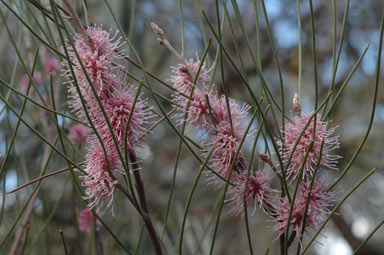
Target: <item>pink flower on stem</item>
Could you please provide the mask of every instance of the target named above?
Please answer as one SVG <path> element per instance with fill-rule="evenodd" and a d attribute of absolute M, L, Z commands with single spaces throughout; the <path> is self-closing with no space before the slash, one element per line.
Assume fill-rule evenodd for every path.
<path fill-rule="evenodd" d="M 27 92 L 28 86 L 30 79 L 28 75 L 26 73 L 22 78 L 19 85 L 21 90 L 24 94 Z M 42 78 L 42 76 L 40 72 L 39 71 L 35 71 L 33 75 L 33 80 L 37 86 L 39 86 L 43 83 Z M 34 88 L 33 84 L 31 84 L 29 92 L 29 94 L 32 94 L 34 92 Z"/>
<path fill-rule="evenodd" d="M 216 101 L 212 100 L 212 106 L 215 124 L 210 126 L 214 129 L 210 131 L 211 135 L 207 140 L 203 142 L 204 148 L 208 151 L 212 146 L 216 146 L 211 156 L 210 163 L 211 167 L 223 177 L 227 179 L 231 169 L 231 165 L 236 155 L 238 148 L 238 144 L 242 139 L 245 134 L 245 119 L 248 113 L 249 107 L 247 106 L 240 107 L 234 100 L 230 99 L 229 103 L 231 111 L 232 125 L 231 124 L 226 104 L 225 98 L 222 97 Z M 234 166 L 236 171 L 243 171 L 248 169 L 241 153 L 239 153 Z M 208 173 L 209 177 L 209 182 L 213 183 L 219 187 L 224 183 L 222 179 L 213 174 Z M 247 134 L 246 141 L 252 136 L 253 130 L 252 130 Z M 236 174 L 232 174 L 230 180 L 234 179 Z"/>
<path fill-rule="evenodd" d="M 250 107 L 246 105 L 241 106 L 234 100 L 229 98 L 227 103 L 225 96 L 218 97 L 216 94 L 208 91 L 207 83 L 211 79 L 203 63 L 196 85 L 193 90 L 193 95 L 189 98 L 191 94 L 194 80 L 201 62 L 190 59 L 185 61 L 185 64 L 179 64 L 178 68 L 172 67 L 173 74 L 170 80 L 174 87 L 179 93 L 174 96 L 174 101 L 182 106 L 182 113 L 178 115 L 183 123 L 186 112 L 188 113 L 186 121 L 191 126 L 197 127 L 209 136 L 203 140 L 203 145 L 205 152 L 203 155 L 207 156 L 207 153 L 213 145 L 215 148 L 211 156 L 210 164 L 213 169 L 224 178 L 229 178 L 231 164 L 237 152 L 237 145 L 241 140 L 245 132 L 244 123 L 249 111 Z M 241 153 L 239 153 L 238 158 L 235 163 L 234 171 L 242 171 L 247 168 Z M 208 173 L 210 183 L 213 183 L 219 187 L 225 182 L 215 174 Z M 233 174 L 230 179 L 235 179 L 237 175 Z M 228 108 L 231 110 L 229 115 Z M 251 135 L 247 136 L 248 139 Z"/>
<path fill-rule="evenodd" d="M 92 201 L 87 205 L 91 208 L 98 206 L 97 210 L 99 211 L 103 206 L 110 207 L 113 203 L 113 197 L 115 186 L 118 182 L 112 175 L 112 171 L 122 172 L 121 162 L 118 157 L 117 152 L 114 148 L 109 148 L 105 146 L 106 153 L 94 137 L 93 140 L 86 156 L 86 164 L 85 171 L 87 174 L 81 177 L 83 181 L 81 185 L 86 186 L 86 195 L 84 198 Z M 112 207 L 112 213 L 113 211 L 113 205 Z"/>
<path fill-rule="evenodd" d="M 223 129 L 228 130 L 228 128 L 231 128 L 231 123 L 233 130 L 230 131 L 238 143 L 240 142 L 244 134 L 247 125 L 246 125 L 245 121 L 251 107 L 244 103 L 241 107 L 234 99 L 228 98 L 229 107 L 230 111 L 230 116 L 228 110 L 226 99 L 223 94 L 219 99 L 213 100 L 210 102 L 214 117 L 218 130 Z M 251 128 L 247 135 L 246 139 L 250 139 L 255 131 Z"/>
<path fill-rule="evenodd" d="M 326 191 L 327 185 L 320 179 L 316 179 L 313 184 L 311 191 L 310 186 L 311 180 L 307 180 L 300 185 L 299 196 L 303 198 L 306 202 L 309 198 L 309 204 L 311 212 L 322 222 L 325 218 L 326 215 L 330 213 L 329 207 L 331 207 L 336 200 L 336 196 L 334 192 Z"/>
<path fill-rule="evenodd" d="M 152 116 L 150 107 L 147 107 L 147 100 L 139 96 L 135 103 L 136 89 L 132 87 L 124 88 L 124 74 L 121 66 L 113 66 L 115 60 L 124 57 L 123 53 L 117 51 L 122 44 L 120 38 L 116 38 L 117 33 L 113 36 L 108 32 L 98 27 L 89 27 L 86 31 L 86 35 L 78 34 L 74 36 L 74 48 L 67 44 L 70 61 L 74 70 L 74 78 L 68 62 L 63 63 L 64 72 L 70 83 L 69 89 L 70 99 L 69 105 L 78 116 L 86 121 L 92 122 L 97 132 L 88 138 L 88 151 L 86 159 L 85 175 L 81 177 L 83 181 L 82 185 L 86 187 L 86 199 L 90 200 L 89 207 L 97 206 L 98 211 L 103 206 L 110 207 L 113 203 L 113 193 L 118 182 L 113 176 L 113 172 L 123 173 L 123 166 L 118 154 L 123 148 L 126 125 L 129 149 L 134 149 L 130 146 L 146 131 L 144 126 Z M 74 127 L 69 136 L 76 143 L 84 140 L 84 132 L 78 127 Z M 73 84 L 75 77 L 80 88 L 78 88 Z M 130 123 L 127 127 L 127 122 L 131 115 Z M 79 90 L 84 100 L 82 103 Z M 88 83 L 87 75 L 92 83 Z M 116 137 L 116 145 L 113 137 Z"/>
<path fill-rule="evenodd" d="M 113 67 L 112 64 L 113 59 L 120 58 L 124 56 L 122 53 L 116 53 L 116 50 L 122 45 L 120 37 L 116 39 L 116 34 L 113 36 L 108 32 L 98 27 L 90 27 L 86 30 L 87 36 L 80 34 L 75 35 L 74 42 L 77 53 L 79 54 L 80 60 L 78 59 L 74 50 L 69 44 L 68 48 L 70 60 L 73 64 L 75 76 L 80 88 L 80 91 L 86 101 L 88 107 L 97 103 L 95 96 L 83 71 L 80 61 L 84 67 L 97 93 L 100 98 L 107 98 L 109 97 L 113 87 L 121 83 L 121 79 L 113 72 L 115 69 L 121 67 Z M 71 108 L 80 116 L 85 118 L 84 110 L 77 90 L 75 86 L 71 85 L 69 89 L 71 99 L 70 104 Z M 63 62 L 64 72 L 71 84 L 75 80 L 72 76 L 68 62 Z"/>
<path fill-rule="evenodd" d="M 271 232 L 277 232 L 278 235 L 276 239 L 282 235 L 286 229 L 290 211 L 290 203 L 288 199 L 284 198 L 276 208 L 277 208 L 276 218 L 274 218 L 276 225 L 271 228 Z M 300 236 L 305 213 L 305 206 L 306 204 L 304 199 L 297 197 L 294 203 L 292 214 L 289 225 L 293 225 L 293 230 L 296 234 L 296 236 Z M 310 212 L 308 212 L 306 220 L 306 227 L 316 228 L 320 225 Z"/>
<path fill-rule="evenodd" d="M 198 70 L 201 63 L 200 60 L 194 61 L 194 59 L 188 59 L 190 60 L 185 60 L 185 64 L 179 64 L 178 67 L 172 67 L 172 75 L 169 80 L 173 85 L 174 88 L 178 90 L 179 93 L 183 93 L 189 95 L 193 85 L 194 80 Z M 207 70 L 204 62 L 199 72 L 199 76 L 196 83 L 196 87 L 203 91 L 207 91 L 207 87 L 206 83 L 210 81 L 209 70 Z"/>
<path fill-rule="evenodd" d="M 238 174 L 235 182 L 237 186 L 233 190 L 235 195 L 228 201 L 231 201 L 231 204 L 236 204 L 234 209 L 237 213 L 244 214 L 244 198 L 246 203 L 247 207 L 253 206 L 253 214 L 258 206 L 262 209 L 266 202 L 272 198 L 272 192 L 275 192 L 271 188 L 267 181 L 269 181 L 261 171 L 251 172 L 249 174 L 248 183 L 247 187 L 247 171 L 244 171 Z M 266 206 L 271 206 L 268 202 Z"/>
<path fill-rule="evenodd" d="M 236 155 L 237 150 L 238 150 L 236 138 L 232 135 L 231 131 L 230 126 L 223 123 L 218 123 L 216 133 L 203 142 L 203 147 L 205 148 L 206 152 L 203 153 L 203 156 L 207 156 L 207 152 L 213 145 L 215 148 L 211 155 L 209 162 L 211 167 L 220 175 L 227 180 L 231 171 L 231 165 Z M 235 163 L 234 168 L 232 172 L 230 180 L 234 180 L 236 176 L 235 172 L 237 171 L 247 169 L 244 165 L 243 159 L 241 153 L 239 153 Z M 209 182 L 217 186 L 218 188 L 222 186 L 225 182 L 220 178 L 211 172 L 206 172 L 209 178 Z M 236 169 L 240 166 L 241 169 Z"/>
<path fill-rule="evenodd" d="M 83 232 L 90 232 L 91 230 L 92 222 L 92 211 L 88 208 L 86 208 L 81 211 L 78 218 L 78 226 L 80 231 Z M 97 231 L 100 229 L 101 223 L 98 219 L 95 219 L 95 230 Z"/>
<path fill-rule="evenodd" d="M 78 146 L 80 146 L 85 143 L 87 135 L 89 134 L 90 130 L 90 129 L 82 124 L 76 124 L 71 127 L 71 128 L 68 135 L 69 140 L 75 145 Z"/>
<path fill-rule="evenodd" d="M 321 180 L 315 180 L 311 192 L 310 201 L 309 199 L 305 224 L 305 229 L 311 228 L 312 229 L 318 229 L 324 221 L 326 217 L 330 212 L 329 208 L 335 200 L 335 196 L 334 193 L 326 191 L 326 186 Z M 290 222 L 297 237 L 301 235 L 302 228 L 304 223 L 304 219 L 308 197 L 310 184 L 311 180 L 306 180 L 300 187 L 300 189 L 294 203 L 293 210 Z M 287 225 L 290 209 L 290 203 L 285 197 L 280 203 L 280 204 L 277 208 L 276 218 L 273 220 L 277 223 L 272 227 L 272 231 L 277 232 L 279 237 L 285 230 Z"/>
<path fill-rule="evenodd" d="M 337 169 L 336 164 L 340 156 L 330 154 L 331 151 L 339 148 L 339 141 L 338 136 L 331 137 L 335 130 L 335 128 L 328 129 L 328 123 L 321 121 L 321 115 L 317 114 L 316 124 L 314 127 L 314 117 L 308 126 L 305 130 L 293 153 L 293 155 L 287 170 L 288 176 L 295 179 L 299 173 L 300 168 L 303 163 L 306 153 L 312 140 L 313 140 L 313 144 L 307 159 L 304 163 L 303 176 L 304 179 L 312 176 L 314 169 L 320 155 L 320 150 L 322 141 L 324 138 L 324 144 L 322 152 L 320 165 L 324 166 L 331 169 Z M 284 141 L 278 140 L 279 149 L 282 156 L 283 164 L 287 165 L 297 139 L 298 139 L 300 134 L 304 129 L 307 122 L 311 116 L 311 114 L 302 114 L 301 116 L 294 119 L 294 123 L 287 123 L 285 126 L 285 136 Z"/>
<path fill-rule="evenodd" d="M 131 114 L 132 108 L 133 110 L 127 132 L 127 141 L 129 146 L 137 140 L 146 130 L 144 126 L 153 115 L 151 112 L 151 108 L 146 106 L 147 104 L 147 100 L 143 99 L 139 96 L 133 108 L 134 100 L 136 95 L 136 90 L 132 85 L 126 89 L 119 87 L 115 88 L 111 96 L 103 101 L 104 108 L 119 146 L 123 145 L 125 136 L 125 129 Z M 93 112 L 96 122 L 96 127 L 106 145 L 113 148 L 115 146 L 113 141 L 112 134 L 103 114 L 97 105 L 98 111 L 97 109 Z"/>

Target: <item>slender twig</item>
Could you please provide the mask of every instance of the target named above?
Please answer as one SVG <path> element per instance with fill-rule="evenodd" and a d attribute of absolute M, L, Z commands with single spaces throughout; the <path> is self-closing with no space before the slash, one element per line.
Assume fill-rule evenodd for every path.
<path fill-rule="evenodd" d="M 145 137 L 149 133 L 157 126 L 163 121 L 165 120 L 165 117 L 163 117 L 161 118 L 149 128 L 147 129 L 145 133 L 144 133 L 138 138 L 133 142 L 133 146 L 135 144 Z M 169 116 L 178 109 L 175 107 L 170 111 L 168 112 L 167 116 Z"/>
<path fill-rule="evenodd" d="M 285 193 L 284 186 L 283 178 L 279 172 L 274 165 L 272 161 L 267 154 L 264 154 L 258 151 L 255 152 L 258 154 L 259 158 L 265 162 L 271 167 L 273 171 L 279 179 L 281 187 L 281 197 L 285 197 Z"/>
<path fill-rule="evenodd" d="M 133 168 L 133 172 L 136 184 L 137 185 L 135 185 L 139 200 L 141 209 L 143 214 L 143 219 L 144 221 L 154 249 L 155 254 L 160 255 L 158 254 L 162 254 L 162 249 L 160 244 L 159 239 L 156 233 L 149 214 L 146 198 L 144 189 L 144 185 L 141 179 L 140 173 L 139 169 L 140 169 L 137 158 L 134 151 L 130 149 L 129 154 L 129 159 L 131 163 Z"/>
<path fill-rule="evenodd" d="M 57 170 L 47 174 L 34 179 L 12 190 L 6 193 L 6 194 L 10 194 L 15 192 L 34 183 L 51 176 L 65 172 L 74 168 L 76 167 L 68 167 L 70 168 L 65 168 Z M 86 163 L 84 162 L 80 162 L 82 163 L 78 163 L 77 165 L 83 165 Z"/>
<path fill-rule="evenodd" d="M 324 221 L 318 229 L 318 230 L 303 250 L 304 251 L 300 254 L 304 255 L 308 250 L 311 245 L 331 218 L 339 207 L 344 203 L 346 199 L 364 183 L 370 176 L 376 172 L 376 168 L 373 168 L 369 173 L 362 178 L 359 182 L 355 184 L 349 192 L 338 202 Z"/>
<path fill-rule="evenodd" d="M 61 228 L 59 231 L 62 241 L 64 249 L 65 254 L 69 254 L 67 246 L 65 240 L 64 236 L 63 231 Z"/>

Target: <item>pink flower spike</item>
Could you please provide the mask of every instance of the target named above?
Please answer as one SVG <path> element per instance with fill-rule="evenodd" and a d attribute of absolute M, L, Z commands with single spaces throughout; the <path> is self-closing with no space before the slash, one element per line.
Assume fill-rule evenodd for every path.
<path fill-rule="evenodd" d="M 173 74 L 169 80 L 173 85 L 174 88 L 178 90 L 179 93 L 183 93 L 188 95 L 191 90 L 193 84 L 194 78 L 196 75 L 200 65 L 200 60 L 194 61 L 194 59 L 188 59 L 190 60 L 185 60 L 185 64 L 179 64 L 178 67 L 171 67 Z M 199 76 L 196 83 L 196 87 L 203 91 L 207 91 L 206 83 L 210 81 L 209 70 L 206 69 L 205 63 L 204 62 L 199 72 Z"/>
<path fill-rule="evenodd" d="M 86 208 L 80 212 L 78 219 L 78 226 L 80 231 L 83 232 L 88 232 L 88 234 L 91 230 L 92 211 L 88 208 Z M 101 223 L 97 218 L 95 221 L 95 230 L 97 231 L 100 229 Z"/>
<path fill-rule="evenodd" d="M 326 192 L 327 186 L 321 179 L 316 179 L 314 182 L 311 190 L 309 203 L 311 211 L 318 219 L 324 220 L 326 215 L 330 213 L 329 207 L 331 207 L 336 200 L 336 194 L 333 192 Z M 302 197 L 306 202 L 308 199 L 311 180 L 307 180 L 302 184 L 300 185 L 299 196 Z"/>
<path fill-rule="evenodd" d="M 81 124 L 76 124 L 71 127 L 71 128 L 68 135 L 69 140 L 75 145 L 78 146 L 80 146 L 85 143 L 87 135 L 89 134 L 90 130 L 89 128 Z"/>
<path fill-rule="evenodd" d="M 115 186 L 118 182 L 113 178 L 112 173 L 114 171 L 123 172 L 121 162 L 118 157 L 117 151 L 112 148 L 106 147 L 106 157 L 102 148 L 95 137 L 94 141 L 90 141 L 91 145 L 86 156 L 86 165 L 85 170 L 87 174 L 81 177 L 83 180 L 82 185 L 86 187 L 86 195 L 84 198 L 92 201 L 87 205 L 91 208 L 97 206 L 97 212 L 106 204 L 106 208 L 112 206 L 112 212 L 114 215 L 113 201 L 113 197 Z"/>
<path fill-rule="evenodd" d="M 331 137 L 336 128 L 327 129 L 328 123 L 321 121 L 321 115 L 317 114 L 315 131 L 313 131 L 314 127 L 314 117 L 311 121 L 297 145 L 288 168 L 288 176 L 294 179 L 296 178 L 303 163 L 306 153 L 313 138 L 313 132 L 315 133 L 314 140 L 311 150 L 305 163 L 304 162 L 303 179 L 312 176 L 315 166 L 320 155 L 320 150 L 322 141 L 324 138 L 324 144 L 322 152 L 320 165 L 328 168 L 337 170 L 336 164 L 340 156 L 330 154 L 331 151 L 339 148 L 339 140 L 338 136 Z M 284 142 L 280 140 L 277 141 L 284 165 L 286 166 L 295 144 L 300 134 L 303 130 L 307 122 L 311 116 L 311 114 L 302 114 L 301 116 L 294 119 L 294 123 L 287 123 L 285 126 L 285 135 Z"/>
<path fill-rule="evenodd" d="M 124 143 L 125 130 L 127 122 L 130 116 L 136 94 L 136 87 L 131 86 L 126 89 L 121 87 L 116 87 L 111 95 L 111 97 L 103 101 L 105 111 L 108 117 L 114 134 L 120 146 Z M 147 99 L 143 99 L 139 96 L 134 107 L 134 110 L 132 114 L 128 128 L 128 146 L 139 138 L 147 129 L 143 126 L 148 123 L 150 118 L 152 118 L 151 108 L 146 106 L 147 104 Z M 104 116 L 100 108 L 97 106 L 96 110 L 92 113 L 96 121 L 96 128 L 101 135 L 104 142 L 110 147 L 114 147 L 113 138 Z"/>
<path fill-rule="evenodd" d="M 122 53 L 117 53 L 116 50 L 124 43 L 121 43 L 121 38 L 116 38 L 117 33 L 111 37 L 110 33 L 98 27 L 90 27 L 86 30 L 87 34 L 87 38 L 81 34 L 74 35 L 74 40 L 75 48 L 80 57 L 80 61 L 77 57 L 75 52 L 71 45 L 67 45 L 68 48 L 70 60 L 73 64 L 74 71 L 76 79 L 80 87 L 80 91 L 88 104 L 95 104 L 96 99 L 86 76 L 80 63 L 81 62 L 95 89 L 101 99 L 109 97 L 112 89 L 116 84 L 120 84 L 121 79 L 113 72 L 116 68 L 112 66 L 112 61 L 117 58 L 121 58 L 125 55 Z M 74 112 L 75 112 L 82 117 L 85 117 L 82 107 L 81 101 L 77 90 L 72 83 L 74 79 L 72 76 L 68 62 L 64 61 L 63 64 L 64 74 L 71 84 L 69 89 L 71 100 L 70 105 Z"/>
<path fill-rule="evenodd" d="M 284 233 L 286 229 L 290 211 L 290 204 L 288 199 L 284 198 L 280 203 L 280 205 L 276 207 L 277 211 L 276 216 L 273 221 L 277 222 L 275 226 L 271 227 L 271 232 L 277 232 L 278 235 L 275 240 L 279 237 Z M 303 221 L 305 212 L 305 201 L 301 198 L 296 198 L 294 203 L 293 210 L 290 221 L 290 225 L 293 225 L 293 230 L 296 234 L 296 236 L 300 236 Z M 312 214 L 308 213 L 306 221 L 306 227 L 315 227 L 319 225 L 315 222 Z"/>
<path fill-rule="evenodd" d="M 245 189 L 247 184 L 247 172 L 246 170 L 241 173 L 237 175 L 236 182 L 236 186 L 234 190 L 234 196 L 228 201 L 231 201 L 231 204 L 235 204 L 235 208 L 234 211 L 243 215 L 244 213 L 244 197 L 245 195 L 245 200 L 248 207 L 253 206 L 253 215 L 258 205 L 261 209 L 264 205 L 265 201 L 269 200 L 272 196 L 273 191 L 268 183 L 268 180 L 265 176 L 261 171 L 251 172 L 249 176 L 248 185 L 246 192 L 245 193 Z"/>
<path fill-rule="evenodd" d="M 305 225 L 305 230 L 319 228 L 324 221 L 326 217 L 330 212 L 329 207 L 336 201 L 334 193 L 326 191 L 326 185 L 320 180 L 315 180 L 312 189 L 307 211 L 307 215 Z M 309 192 L 310 180 L 306 180 L 300 187 L 300 189 L 294 203 L 293 210 L 290 222 L 290 225 L 293 225 L 293 231 L 295 231 L 298 238 L 301 234 L 301 230 L 304 222 L 305 211 Z M 285 198 L 277 208 L 277 211 L 274 220 L 277 224 L 271 228 L 271 230 L 278 233 L 278 237 L 284 232 L 286 228 L 290 210 L 290 202 Z"/>

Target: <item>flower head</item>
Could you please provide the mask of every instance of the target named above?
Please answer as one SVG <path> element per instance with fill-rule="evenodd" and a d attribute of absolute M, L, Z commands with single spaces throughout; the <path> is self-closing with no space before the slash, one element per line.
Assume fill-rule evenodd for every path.
<path fill-rule="evenodd" d="M 86 164 L 85 171 L 87 174 L 81 177 L 83 180 L 82 185 L 86 187 L 86 194 L 85 199 L 88 199 L 92 201 L 87 205 L 91 208 L 98 206 L 97 210 L 101 209 L 106 203 L 106 207 L 110 207 L 113 203 L 113 196 L 117 180 L 113 178 L 112 173 L 114 171 L 122 172 L 122 166 L 117 154 L 117 151 L 112 148 L 105 147 L 106 151 L 105 152 L 99 143 L 96 141 L 91 141 L 91 145 L 86 156 Z"/>
<path fill-rule="evenodd" d="M 336 196 L 334 192 L 327 191 L 327 185 L 320 179 L 316 179 L 313 184 L 311 189 L 310 183 L 312 182 L 310 180 L 306 180 L 300 185 L 299 196 L 303 198 L 306 202 L 309 196 L 309 201 L 310 211 L 319 219 L 323 222 L 325 216 L 330 213 L 329 207 L 336 201 Z"/>
<path fill-rule="evenodd" d="M 130 117 L 127 133 L 128 145 L 135 143 L 138 139 L 147 129 L 143 126 L 148 123 L 150 118 L 152 118 L 151 108 L 147 106 L 147 99 L 142 99 L 140 95 L 135 102 L 136 88 L 131 86 L 125 89 L 121 87 L 116 87 L 110 97 L 110 98 L 103 100 L 103 106 L 112 128 L 114 134 L 119 145 L 124 144 L 125 130 L 128 121 Z M 101 135 L 103 140 L 108 146 L 113 147 L 114 145 L 112 134 L 103 114 L 100 108 L 98 106 L 93 112 L 96 122 L 96 127 Z M 131 115 L 132 108 L 133 110 Z"/>
<path fill-rule="evenodd" d="M 83 232 L 90 232 L 91 230 L 92 211 L 88 208 L 86 208 L 80 212 L 78 219 L 78 226 L 80 231 Z M 97 218 L 95 221 L 95 229 L 98 230 L 100 229 L 101 223 Z"/>
<path fill-rule="evenodd" d="M 231 171 L 231 166 L 232 162 L 236 155 L 237 150 L 236 139 L 232 135 L 229 128 L 226 130 L 220 130 L 223 132 L 217 132 L 217 134 L 213 135 L 203 143 L 204 148 L 206 148 L 202 156 L 208 156 L 208 150 L 214 146 L 215 146 L 213 151 L 209 160 L 210 166 L 221 176 L 226 179 L 228 178 Z M 220 178 L 211 172 L 207 172 L 209 183 L 215 184 L 217 187 L 221 187 L 225 182 Z M 240 159 L 243 159 L 240 152 L 236 160 L 233 172 L 236 170 L 236 166 L 240 164 Z M 235 174 L 231 173 L 231 180 L 235 179 Z"/>
<path fill-rule="evenodd" d="M 246 104 L 240 105 L 232 98 L 228 98 L 228 102 L 229 106 L 230 114 L 228 112 L 228 107 L 225 96 L 223 94 L 219 99 L 215 100 L 211 100 L 211 105 L 214 117 L 218 131 L 222 130 L 226 132 L 230 129 L 233 136 L 237 142 L 240 142 L 245 132 L 246 126 L 247 126 L 245 122 L 246 118 L 249 114 L 250 106 Z M 247 135 L 246 139 L 250 139 L 254 131 L 251 129 Z"/>
<path fill-rule="evenodd" d="M 235 203 L 235 211 L 239 213 L 244 213 L 244 201 L 248 207 L 253 206 L 253 214 L 256 209 L 258 205 L 261 209 L 265 202 L 270 199 L 273 191 L 268 183 L 268 179 L 266 177 L 261 171 L 252 172 L 249 174 L 248 183 L 247 180 L 247 170 L 237 174 L 236 182 L 235 180 L 236 185 L 233 198 L 231 199 L 232 203 Z"/>
<path fill-rule="evenodd" d="M 290 212 L 290 203 L 288 199 L 284 198 L 280 202 L 279 206 L 276 207 L 277 211 L 274 220 L 277 223 L 271 229 L 272 232 L 277 232 L 278 234 L 277 239 L 280 235 L 284 233 L 286 228 Z M 296 198 L 293 207 L 292 215 L 291 216 L 289 225 L 293 225 L 293 230 L 296 234 L 296 237 L 300 235 L 303 223 L 305 213 L 305 209 L 306 203 L 304 199 L 300 198 Z M 321 225 L 319 223 L 313 216 L 314 215 L 308 212 L 306 220 L 306 227 L 310 227 L 315 228 Z"/>
<path fill-rule="evenodd" d="M 69 140 L 75 145 L 80 146 L 85 143 L 87 135 L 88 135 L 90 131 L 89 128 L 81 124 L 76 124 L 71 127 L 71 128 L 68 135 Z"/>
<path fill-rule="evenodd" d="M 98 27 L 90 27 L 86 30 L 87 36 L 78 33 L 74 37 L 75 50 L 71 45 L 67 45 L 70 60 L 74 69 L 75 76 L 80 88 L 80 90 L 87 104 L 95 104 L 96 99 L 81 65 L 84 66 L 86 73 L 90 79 L 99 97 L 104 98 L 109 97 L 111 90 L 115 85 L 120 83 L 120 77 L 113 72 L 114 68 L 112 65 L 112 61 L 117 58 L 121 58 L 124 54 L 115 52 L 122 45 L 120 37 L 116 39 L 116 34 L 113 36 L 108 32 Z M 70 104 L 71 108 L 81 116 L 84 117 L 82 103 L 76 87 L 72 85 L 69 89 L 71 99 Z M 74 79 L 71 72 L 70 67 L 68 62 L 63 62 L 64 72 L 71 84 Z M 79 56 L 79 59 L 76 54 L 75 48 Z"/>
<path fill-rule="evenodd" d="M 172 75 L 170 81 L 175 89 L 180 93 L 184 93 L 188 96 L 192 88 L 195 77 L 199 68 L 201 64 L 200 60 L 194 61 L 194 59 L 188 59 L 190 60 L 185 60 L 185 64 L 179 64 L 178 67 L 172 67 Z M 203 63 L 199 73 L 199 76 L 196 82 L 196 86 L 205 92 L 207 90 L 206 83 L 210 81 L 209 70 L 206 69 L 205 63 Z"/>
<path fill-rule="evenodd" d="M 319 228 L 324 221 L 326 217 L 330 212 L 329 208 L 335 200 L 335 196 L 334 193 L 326 191 L 326 185 L 319 179 L 314 182 L 307 208 L 307 203 L 309 195 L 310 180 L 306 180 L 301 186 L 297 196 L 295 200 L 291 217 L 290 225 L 292 225 L 297 237 L 301 235 L 302 228 L 304 223 L 305 213 L 306 217 L 305 225 L 306 229 L 310 228 L 315 229 Z M 290 211 L 290 203 L 286 198 L 282 200 L 277 208 L 276 216 L 274 220 L 277 224 L 272 227 L 272 231 L 278 232 L 278 237 L 285 231 L 287 224 Z"/>
<path fill-rule="evenodd" d="M 278 144 L 283 161 L 286 166 L 289 163 L 288 170 L 288 175 L 295 179 L 299 173 L 301 165 L 304 164 L 303 174 L 303 178 L 312 176 L 316 164 L 321 154 L 321 158 L 320 165 L 333 169 L 337 169 L 336 164 L 340 156 L 330 154 L 331 151 L 339 148 L 339 143 L 338 136 L 331 137 L 335 130 L 335 128 L 328 129 L 328 123 L 321 121 L 321 115 L 317 113 L 316 121 L 316 125 L 314 125 L 314 118 L 312 118 L 308 126 L 305 130 L 304 129 L 312 114 L 303 114 L 299 117 L 296 117 L 293 123 L 287 123 L 285 126 L 285 132 L 284 141 L 278 140 Z M 296 142 L 303 130 L 304 132 L 295 149 L 294 148 Z M 305 155 L 309 148 L 310 150 L 307 159 L 304 163 Z M 288 161 L 293 150 L 293 155 L 290 164 Z M 323 138 L 324 140 L 324 145 L 322 151 L 320 151 Z M 313 141 L 312 147 L 310 148 L 311 141 Z"/>

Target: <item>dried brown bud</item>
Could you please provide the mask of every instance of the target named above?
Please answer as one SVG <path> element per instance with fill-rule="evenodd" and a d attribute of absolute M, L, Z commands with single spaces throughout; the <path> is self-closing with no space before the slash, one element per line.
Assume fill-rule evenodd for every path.
<path fill-rule="evenodd" d="M 293 99 L 293 108 L 295 113 L 299 116 L 301 116 L 301 107 L 299 99 L 299 95 L 296 93 L 295 92 Z"/>
<path fill-rule="evenodd" d="M 159 26 L 152 22 L 151 25 L 152 28 L 155 33 L 162 39 L 164 39 L 164 33 L 162 29 L 160 28 L 159 27 Z"/>

